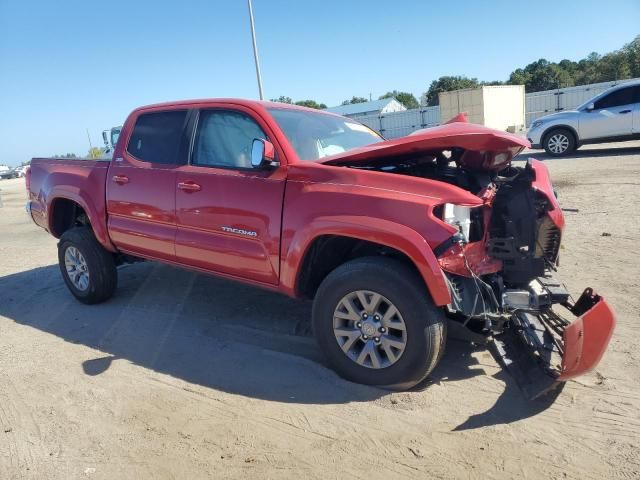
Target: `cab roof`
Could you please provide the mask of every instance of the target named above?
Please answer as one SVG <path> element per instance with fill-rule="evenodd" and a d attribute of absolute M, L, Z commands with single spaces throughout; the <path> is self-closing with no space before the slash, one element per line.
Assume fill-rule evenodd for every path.
<path fill-rule="evenodd" d="M 192 99 L 180 100 L 150 104 L 136 108 L 133 112 L 153 109 L 154 110 L 165 108 L 170 109 L 185 107 L 183 108 L 189 108 L 195 105 L 209 104 L 213 105 L 218 104 L 232 104 L 246 107 L 256 109 L 282 108 L 295 110 L 308 111 L 330 115 L 335 115 L 333 113 L 307 107 L 291 104 L 262 100 L 255 100 L 236 98 L 206 98 L 204 99 Z"/>

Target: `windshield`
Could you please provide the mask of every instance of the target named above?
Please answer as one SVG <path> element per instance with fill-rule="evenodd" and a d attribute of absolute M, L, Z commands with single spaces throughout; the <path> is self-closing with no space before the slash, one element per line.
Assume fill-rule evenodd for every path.
<path fill-rule="evenodd" d="M 300 110 L 276 108 L 268 108 L 269 111 L 282 130 L 301 160 L 317 160 L 324 157 L 337 154 L 356 148 L 383 141 L 382 137 L 366 126 L 346 118 L 337 116 Z"/>

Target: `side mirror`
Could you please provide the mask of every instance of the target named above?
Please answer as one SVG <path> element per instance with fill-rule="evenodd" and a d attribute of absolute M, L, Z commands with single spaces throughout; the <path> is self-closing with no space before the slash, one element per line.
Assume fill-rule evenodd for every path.
<path fill-rule="evenodd" d="M 594 107 L 595 109 L 594 103 L 589 103 L 586 107 L 586 111 L 590 112 L 594 110 Z"/>
<path fill-rule="evenodd" d="M 259 168 L 267 166 L 278 166 L 280 163 L 275 161 L 275 149 L 272 143 L 264 139 L 257 138 L 253 140 L 251 155 L 251 163 L 254 168 Z"/>
<path fill-rule="evenodd" d="M 107 133 L 108 132 L 104 131 L 102 133 L 103 140 L 105 145 L 108 145 Z"/>

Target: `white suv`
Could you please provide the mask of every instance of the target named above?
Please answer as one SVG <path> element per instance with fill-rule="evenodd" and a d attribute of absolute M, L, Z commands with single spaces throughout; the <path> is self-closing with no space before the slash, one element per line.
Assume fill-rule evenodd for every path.
<path fill-rule="evenodd" d="M 533 148 L 544 148 L 550 156 L 560 156 L 568 154 L 583 144 L 622 141 L 640 139 L 640 81 L 633 81 L 616 86 L 609 89 L 581 105 L 576 110 L 559 112 L 542 117 L 533 122 L 527 136 Z"/>

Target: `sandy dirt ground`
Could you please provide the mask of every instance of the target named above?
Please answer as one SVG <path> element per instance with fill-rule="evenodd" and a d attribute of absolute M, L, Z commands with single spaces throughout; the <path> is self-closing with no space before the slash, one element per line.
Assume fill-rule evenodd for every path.
<path fill-rule="evenodd" d="M 607 354 L 596 371 L 569 383 L 553 404 L 525 401 L 511 377 L 501 370 L 487 350 L 451 340 L 444 358 L 425 388 L 415 392 L 392 393 L 343 381 L 324 365 L 309 331 L 310 304 L 213 278 L 149 262 L 121 268 L 117 295 L 105 304 L 90 307 L 76 303 L 64 286 L 57 266 L 56 241 L 31 223 L 24 210 L 25 193 L 22 180 L 0 181 L 0 479 L 283 478 L 418 478 L 621 479 L 640 478 L 640 296 L 639 199 L 640 189 L 640 142 L 584 148 L 568 159 L 547 159 L 568 222 L 561 255 L 561 275 L 575 294 L 592 285 L 611 302 L 618 314 L 618 326 Z"/>

